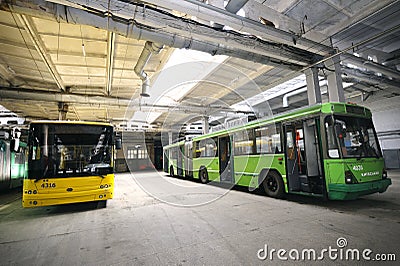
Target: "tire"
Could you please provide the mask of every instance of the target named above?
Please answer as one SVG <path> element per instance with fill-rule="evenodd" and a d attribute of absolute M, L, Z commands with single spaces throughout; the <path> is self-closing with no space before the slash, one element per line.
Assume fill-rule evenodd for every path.
<path fill-rule="evenodd" d="M 107 200 L 100 200 L 102 201 L 98 201 L 97 204 L 97 209 L 100 209 L 108 207 L 107 206 Z"/>
<path fill-rule="evenodd" d="M 283 198 L 285 194 L 283 181 L 280 175 L 275 172 L 269 172 L 265 178 L 262 183 L 265 193 L 270 197 L 279 198 Z"/>
<path fill-rule="evenodd" d="M 201 168 L 199 172 L 199 178 L 201 183 L 205 184 L 209 182 L 208 173 L 206 168 Z"/>
<path fill-rule="evenodd" d="M 170 176 L 173 177 L 175 176 L 174 171 L 174 170 L 173 166 L 170 166 Z"/>

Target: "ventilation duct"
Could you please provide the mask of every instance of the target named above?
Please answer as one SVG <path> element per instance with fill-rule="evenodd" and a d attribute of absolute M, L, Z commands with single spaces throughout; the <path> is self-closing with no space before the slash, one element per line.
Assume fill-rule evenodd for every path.
<path fill-rule="evenodd" d="M 144 47 L 135 67 L 134 68 L 134 72 L 141 78 L 142 82 L 142 90 L 140 94 L 143 97 L 148 97 L 150 96 L 147 92 L 150 87 L 150 80 L 147 73 L 144 70 L 144 68 L 150 59 L 152 55 L 153 54 L 157 54 L 162 50 L 164 46 L 162 44 L 158 44 L 148 41 L 147 40 Z"/>
<path fill-rule="evenodd" d="M 235 14 L 250 0 L 230 0 L 227 4 L 225 8 L 228 11 L 234 14 Z"/>

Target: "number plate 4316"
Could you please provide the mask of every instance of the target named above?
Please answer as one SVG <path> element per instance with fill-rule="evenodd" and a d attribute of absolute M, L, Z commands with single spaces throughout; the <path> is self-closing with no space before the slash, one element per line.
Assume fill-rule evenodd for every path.
<path fill-rule="evenodd" d="M 50 183 L 44 182 L 46 183 L 42 183 L 41 186 L 43 188 L 55 188 L 56 186 L 56 184 L 54 183 Z"/>

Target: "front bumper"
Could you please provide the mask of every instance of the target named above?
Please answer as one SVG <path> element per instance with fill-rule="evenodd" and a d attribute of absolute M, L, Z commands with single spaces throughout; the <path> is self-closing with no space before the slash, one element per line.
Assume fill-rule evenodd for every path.
<path fill-rule="evenodd" d="M 390 178 L 374 181 L 356 184 L 329 184 L 328 187 L 329 190 L 328 195 L 329 199 L 334 200 L 350 200 L 355 199 L 361 196 L 366 195 L 372 194 L 377 192 L 382 193 L 386 191 L 389 185 L 393 184 L 392 183 Z"/>

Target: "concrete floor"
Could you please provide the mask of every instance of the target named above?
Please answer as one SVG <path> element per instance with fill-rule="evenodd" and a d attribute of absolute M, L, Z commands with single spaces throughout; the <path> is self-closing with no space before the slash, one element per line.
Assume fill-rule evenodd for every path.
<path fill-rule="evenodd" d="M 274 253 L 273 259 L 260 260 L 256 254 L 267 245 L 269 249 L 284 249 L 288 252 L 282 257 L 289 257 L 288 253 L 295 248 L 301 253 L 303 249 L 315 249 L 318 257 L 322 249 L 337 248 L 337 238 L 344 237 L 348 245 L 340 250 L 353 249 L 371 249 L 373 253 L 393 253 L 400 261 L 400 171 L 389 171 L 393 184 L 386 193 L 371 195 L 354 201 L 340 202 L 322 202 L 318 199 L 299 196 L 289 196 L 285 201 L 269 198 L 256 191 L 250 193 L 246 188 L 229 190 L 220 186 L 204 185 L 191 181 L 167 177 L 162 173 L 116 174 L 115 198 L 109 201 L 106 209 L 96 209 L 92 204 L 78 204 L 27 209 L 21 208 L 21 193 L 17 190 L 0 194 L 0 265 L 207 265 L 278 265 L 299 263 L 291 259 L 283 263 Z M 322 263 L 343 265 L 354 264 L 364 265 L 365 261 L 332 260 L 326 252 Z M 311 261 L 305 260 L 301 264 L 308 265 Z M 384 266 L 397 263 L 385 262 Z"/>

